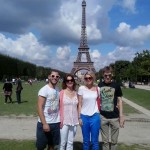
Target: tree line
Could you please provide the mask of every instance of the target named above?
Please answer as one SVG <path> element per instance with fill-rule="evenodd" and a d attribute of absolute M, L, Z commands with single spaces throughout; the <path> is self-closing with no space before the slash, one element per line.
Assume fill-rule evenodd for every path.
<path fill-rule="evenodd" d="M 114 74 L 114 79 L 118 82 L 126 81 L 139 82 L 143 82 L 146 84 L 150 82 L 150 50 L 143 50 L 142 52 L 138 53 L 136 53 L 134 58 L 132 62 L 124 60 L 120 60 L 110 64 L 114 71 L 113 76 Z M 42 80 L 42 79 L 46 79 L 49 72 L 49 71 L 53 69 L 51 68 L 41 66 L 37 66 L 34 64 L 27 62 L 1 54 L 0 55 L 0 81 L 4 81 L 5 78 L 14 78 L 18 76 L 20 76 L 22 79 L 27 80 L 30 78 L 36 78 Z M 96 74 L 96 78 L 98 79 L 102 79 L 102 69 L 100 69 Z M 60 73 L 60 74 L 62 78 L 65 74 L 66 73 L 58 70 Z"/>
<path fill-rule="evenodd" d="M 44 67 L 41 66 L 37 66 L 34 64 L 20 60 L 16 58 L 12 58 L 12 57 L 1 54 L 0 55 L 0 81 L 4 81 L 6 78 L 11 80 L 12 79 L 17 77 L 21 77 L 21 79 L 23 79 L 27 81 L 30 78 L 34 79 L 35 78 L 42 80 L 42 79 L 46 79 L 49 72 L 52 68 Z M 64 76 L 65 73 L 60 71 L 59 71 L 61 76 Z"/>
<path fill-rule="evenodd" d="M 124 60 L 120 60 L 115 62 L 115 63 L 110 64 L 114 71 L 113 75 L 115 80 L 120 83 L 123 81 L 131 81 L 136 83 L 138 82 L 146 84 L 150 83 L 150 50 L 144 50 L 141 52 L 136 53 L 134 58 L 132 62 Z M 101 68 L 97 74 L 96 74 L 98 79 L 102 79 L 102 70 Z"/>

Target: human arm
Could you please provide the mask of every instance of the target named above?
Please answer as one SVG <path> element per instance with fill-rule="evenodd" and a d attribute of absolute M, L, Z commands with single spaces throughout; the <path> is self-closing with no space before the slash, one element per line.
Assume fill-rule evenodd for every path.
<path fill-rule="evenodd" d="M 50 130 L 49 126 L 46 122 L 43 110 L 43 106 L 45 105 L 45 97 L 40 96 L 38 97 L 37 110 L 38 114 L 40 118 L 41 122 L 43 125 L 43 129 L 45 132 L 49 132 Z"/>
<path fill-rule="evenodd" d="M 6 83 L 4 83 L 3 88 L 4 91 L 6 87 Z"/>
<path fill-rule="evenodd" d="M 125 119 L 123 113 L 123 105 L 122 98 L 120 97 L 118 97 L 118 103 L 119 115 L 119 119 L 120 127 L 123 128 L 124 126 Z"/>
<path fill-rule="evenodd" d="M 63 110 L 63 98 L 64 90 L 63 90 L 61 91 L 60 92 L 60 100 L 59 104 L 60 112 L 60 128 L 64 127 L 63 126 L 63 120 L 64 118 L 63 113 L 64 115 Z"/>
<path fill-rule="evenodd" d="M 79 125 L 82 126 L 82 121 L 80 117 L 81 110 L 82 104 L 82 96 L 80 95 L 78 95 L 78 113 Z"/>

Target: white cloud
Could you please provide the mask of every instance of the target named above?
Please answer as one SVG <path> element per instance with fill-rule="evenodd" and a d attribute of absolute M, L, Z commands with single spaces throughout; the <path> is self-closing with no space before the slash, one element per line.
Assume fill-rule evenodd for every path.
<path fill-rule="evenodd" d="M 93 59 L 99 59 L 101 55 L 99 51 L 96 49 L 97 50 L 93 50 L 90 54 Z"/>
<path fill-rule="evenodd" d="M 135 47 L 143 45 L 145 41 L 147 41 L 150 37 L 150 25 L 144 26 L 138 26 L 137 28 L 133 29 L 132 29 L 130 25 L 129 25 L 124 22 L 123 22 L 121 23 L 120 23 L 118 28 L 116 29 L 117 35 L 117 39 L 120 44 L 126 46 L 131 46 Z"/>
<path fill-rule="evenodd" d="M 8 38 L 7 38 L 2 34 L 0 34 L 0 52 L 4 52 L 3 53 L 13 57 L 18 58 L 18 57 L 22 60 L 36 63 L 36 62 L 40 64 L 41 63 L 37 61 L 43 60 L 47 61 L 49 59 L 47 55 L 48 54 L 50 53 L 50 50 L 48 46 L 43 46 L 43 45 L 39 43 L 37 39 L 33 33 L 27 33 L 29 34 L 21 35 L 16 39 L 15 40 Z"/>
<path fill-rule="evenodd" d="M 133 13 L 137 12 L 136 11 L 135 4 L 136 4 L 136 0 L 123 0 L 123 7 L 127 9 L 129 9 L 127 10 Z"/>
<path fill-rule="evenodd" d="M 120 46 L 116 47 L 116 49 L 115 49 L 107 54 L 108 55 L 103 55 L 98 51 L 100 50 L 96 50 L 90 51 L 91 58 L 94 63 L 95 68 L 97 71 L 102 68 L 106 66 L 112 64 L 110 63 L 115 63 L 115 61 L 120 60 L 125 60 L 132 61 L 135 56 L 135 50 L 130 47 L 118 47 Z"/>
<path fill-rule="evenodd" d="M 108 57 L 110 61 L 111 60 L 113 62 L 115 62 L 117 60 L 127 60 L 132 61 L 135 56 L 135 51 L 130 47 L 116 47 L 116 49 L 111 52 L 108 53 Z"/>
<path fill-rule="evenodd" d="M 91 26 L 88 26 L 87 29 L 89 35 L 88 38 L 90 40 L 100 40 L 102 37 L 101 31 L 96 27 L 96 24 L 91 24 Z"/>
<path fill-rule="evenodd" d="M 68 60 L 70 58 L 70 54 L 71 52 L 70 47 L 65 46 L 63 47 L 58 47 L 57 52 L 57 58 L 61 60 Z"/>

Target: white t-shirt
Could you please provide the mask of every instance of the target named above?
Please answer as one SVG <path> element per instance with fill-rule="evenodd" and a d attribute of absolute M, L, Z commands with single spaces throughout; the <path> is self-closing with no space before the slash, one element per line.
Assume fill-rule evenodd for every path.
<path fill-rule="evenodd" d="M 59 107 L 59 91 L 55 89 L 49 87 L 48 83 L 47 85 L 46 85 L 39 90 L 38 95 L 39 96 L 45 97 L 45 104 L 43 108 L 45 118 L 47 123 L 56 123 L 60 122 Z M 41 122 L 40 118 L 38 116 L 38 121 Z"/>
<path fill-rule="evenodd" d="M 78 90 L 78 95 L 82 96 L 83 97 L 82 101 L 81 114 L 85 115 L 92 116 L 94 113 L 99 112 L 96 99 L 97 99 L 98 95 L 96 90 L 94 91 L 91 90 L 84 86 L 80 86 Z M 98 91 L 100 91 L 100 89 L 98 86 Z"/>

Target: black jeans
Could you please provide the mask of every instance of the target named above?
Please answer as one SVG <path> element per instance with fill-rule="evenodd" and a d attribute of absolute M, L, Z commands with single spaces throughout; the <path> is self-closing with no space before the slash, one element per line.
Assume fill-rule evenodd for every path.
<path fill-rule="evenodd" d="M 16 96 L 18 105 L 20 102 L 21 104 L 21 90 L 17 90 L 19 91 L 16 91 Z"/>
<path fill-rule="evenodd" d="M 9 99 L 11 104 L 12 102 L 12 100 L 11 95 L 5 95 L 5 102 L 6 104 L 8 99 Z"/>

